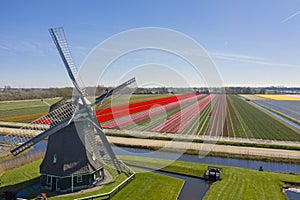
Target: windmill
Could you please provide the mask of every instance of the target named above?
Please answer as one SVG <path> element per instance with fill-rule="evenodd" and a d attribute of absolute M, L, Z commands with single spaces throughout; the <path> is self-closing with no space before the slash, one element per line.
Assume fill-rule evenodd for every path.
<path fill-rule="evenodd" d="M 96 98 L 95 102 L 92 103 L 87 100 L 84 87 L 80 79 L 75 65 L 72 58 L 66 39 L 63 28 L 51 28 L 49 31 L 61 57 L 70 78 L 74 86 L 75 96 L 69 101 L 61 101 L 51 106 L 48 114 L 20 130 L 18 133 L 9 137 L 18 145 L 11 150 L 12 155 L 17 155 L 29 149 L 34 145 L 48 138 L 47 149 L 43 160 L 40 166 L 41 180 L 41 187 L 53 191 L 68 192 L 90 187 L 101 181 L 104 177 L 104 172 L 103 168 L 104 164 L 111 164 L 119 174 L 121 169 L 118 161 L 106 137 L 101 128 L 93 109 L 94 106 L 100 103 L 106 98 L 130 86 L 135 83 L 135 77 L 129 80 L 115 88 Z M 42 129 L 43 133 L 39 133 Z"/>

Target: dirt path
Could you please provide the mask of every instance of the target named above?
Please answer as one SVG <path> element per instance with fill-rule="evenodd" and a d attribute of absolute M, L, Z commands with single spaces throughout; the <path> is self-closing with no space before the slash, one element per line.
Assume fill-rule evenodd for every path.
<path fill-rule="evenodd" d="M 115 144 L 122 144 L 136 146 L 142 146 L 155 148 L 178 149 L 184 149 L 188 150 L 199 151 L 200 154 L 204 155 L 209 152 L 218 152 L 236 154 L 252 155 L 261 156 L 281 158 L 300 159 L 300 151 L 288 150 L 273 149 L 261 148 L 247 147 L 243 147 L 224 145 L 218 145 L 203 143 L 193 143 L 174 141 L 168 141 L 148 139 L 133 138 L 115 137 L 109 136 L 108 139 L 111 142 Z"/>
<path fill-rule="evenodd" d="M 205 137 L 201 136 L 199 137 L 184 135 L 165 134 L 150 132 L 142 132 L 127 131 L 109 130 L 105 130 L 105 132 L 110 132 L 126 134 L 132 135 L 138 138 L 133 138 L 117 137 L 109 136 L 108 138 L 112 143 L 138 146 L 153 147 L 173 149 L 185 149 L 189 150 L 198 151 L 202 154 L 205 154 L 211 151 L 214 152 L 218 152 L 236 154 L 240 154 L 258 156 L 274 157 L 279 158 L 300 159 L 300 151 L 290 150 L 270 149 L 264 148 L 244 147 L 225 145 L 216 145 L 204 143 L 196 143 L 173 141 L 169 141 L 149 139 L 142 139 L 142 137 L 148 136 L 170 137 L 183 138 L 200 139 L 216 141 L 244 142 L 251 143 L 266 144 L 287 145 L 296 146 L 300 146 L 300 142 L 282 141 L 263 140 L 253 139 L 252 140 L 241 138 L 235 138 Z M 8 128 L 0 127 L 0 133 L 19 134 L 19 129 L 13 128 Z M 41 131 L 36 131 L 36 135 Z"/>
<path fill-rule="evenodd" d="M 189 135 L 183 134 L 185 135 L 179 134 L 164 133 L 154 132 L 145 132 L 130 130 L 118 130 L 112 129 L 114 130 L 108 129 L 104 129 L 105 134 L 106 133 L 113 133 L 130 135 L 138 138 L 149 137 L 156 137 L 177 138 L 181 138 L 195 140 L 195 139 L 207 141 L 209 140 L 212 141 L 219 141 L 230 142 L 245 143 L 266 144 L 278 145 L 291 146 L 299 146 L 300 148 L 300 142 L 296 141 L 287 141 L 269 140 L 257 139 L 253 138 L 249 139 L 250 138 L 232 137 L 228 137 L 206 136 L 200 135 L 202 136 Z"/>

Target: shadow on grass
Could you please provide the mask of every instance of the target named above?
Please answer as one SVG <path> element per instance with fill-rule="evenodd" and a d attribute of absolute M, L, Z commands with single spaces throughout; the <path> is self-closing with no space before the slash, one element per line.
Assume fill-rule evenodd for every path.
<path fill-rule="evenodd" d="M 20 183 L 9 185 L 5 185 L 7 186 L 0 187 L 0 196 L 4 195 L 5 190 L 6 191 L 10 191 L 18 193 L 19 192 L 26 189 L 39 183 L 40 183 L 40 177 L 36 177 L 38 178 L 31 179 Z"/>
<path fill-rule="evenodd" d="M 35 188 L 33 190 L 33 187 L 40 183 L 40 177 L 36 177 L 36 178 L 25 181 L 20 183 L 8 185 L 1 187 L 0 188 L 0 198 L 3 197 L 4 199 L 5 192 L 8 191 L 16 193 L 21 195 L 25 194 L 25 195 L 21 197 L 26 198 L 36 198 L 39 194 L 43 193 L 47 193 L 48 198 L 49 197 L 58 195 L 60 193 L 55 192 L 51 192 L 47 190 L 43 190 L 39 188 L 41 187 Z M 27 190 L 29 191 L 24 191 Z"/>

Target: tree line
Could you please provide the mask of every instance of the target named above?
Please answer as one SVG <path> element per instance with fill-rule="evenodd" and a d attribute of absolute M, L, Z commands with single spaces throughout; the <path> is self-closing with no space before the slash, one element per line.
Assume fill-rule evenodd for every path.
<path fill-rule="evenodd" d="M 54 88 L 41 88 L 43 89 L 35 88 L 13 88 L 6 86 L 0 90 L 0 101 L 15 100 L 38 99 L 61 97 L 69 98 L 72 97 L 73 89 L 72 87 Z M 294 87 L 295 88 L 275 87 L 225 87 L 224 89 L 227 94 L 300 94 L 300 88 Z M 209 88 L 205 87 L 193 88 L 169 88 L 161 87 L 159 88 L 137 88 L 133 91 L 135 95 L 136 94 L 166 94 L 197 93 L 207 93 L 215 91 L 221 91 L 216 88 Z M 111 89 L 111 87 L 98 86 L 96 87 L 86 87 L 86 94 L 94 96 L 99 96 L 104 93 Z"/>

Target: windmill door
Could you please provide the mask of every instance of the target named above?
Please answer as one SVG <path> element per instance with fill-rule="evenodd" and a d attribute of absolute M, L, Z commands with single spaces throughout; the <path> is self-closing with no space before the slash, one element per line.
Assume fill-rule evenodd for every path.
<path fill-rule="evenodd" d="M 52 185 L 51 189 L 52 191 L 56 191 L 57 183 L 57 178 L 52 176 Z"/>

